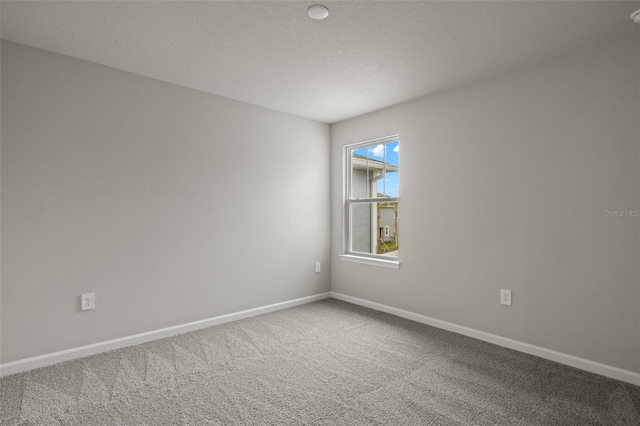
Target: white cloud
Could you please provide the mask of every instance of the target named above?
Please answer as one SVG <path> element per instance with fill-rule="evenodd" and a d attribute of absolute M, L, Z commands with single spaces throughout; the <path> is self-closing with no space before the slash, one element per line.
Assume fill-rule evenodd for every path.
<path fill-rule="evenodd" d="M 385 151 L 385 146 L 381 144 L 378 145 L 372 148 L 370 148 L 370 152 L 376 157 L 380 157 L 381 159 L 384 155 Z"/>
<path fill-rule="evenodd" d="M 399 145 L 396 145 L 393 150 L 393 152 L 399 152 Z"/>

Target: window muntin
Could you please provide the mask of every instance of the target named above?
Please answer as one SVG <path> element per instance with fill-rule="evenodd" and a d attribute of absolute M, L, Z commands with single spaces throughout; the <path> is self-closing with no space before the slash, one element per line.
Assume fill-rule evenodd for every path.
<path fill-rule="evenodd" d="M 399 148 L 399 140 L 397 135 L 346 146 L 346 163 L 345 230 L 345 253 L 351 255 L 379 258 L 387 260 L 397 260 L 399 245 L 398 238 Z"/>

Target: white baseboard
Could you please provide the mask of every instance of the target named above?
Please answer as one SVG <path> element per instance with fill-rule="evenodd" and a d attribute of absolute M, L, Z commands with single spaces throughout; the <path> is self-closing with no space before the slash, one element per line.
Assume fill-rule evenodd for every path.
<path fill-rule="evenodd" d="M 329 298 L 334 298 L 439 328 L 526 353 L 625 382 L 640 386 L 640 374 L 582 358 L 518 341 L 423 315 L 335 292 L 328 292 L 315 295 L 197 321 L 79 347 L 11 362 L 0 365 L 0 377 L 18 373 L 111 350 L 117 349 L 208 327 L 301 305 Z"/>
<path fill-rule="evenodd" d="M 58 363 L 92 355 L 99 353 L 134 345 L 212 326 L 289 308 L 329 298 L 330 292 L 319 294 L 260 307 L 197 321 L 111 340 L 24 359 L 3 364 L 0 364 L 0 377 L 6 376 Z"/>
<path fill-rule="evenodd" d="M 412 312 L 331 291 L 331 297 L 340 300 L 369 308 L 453 332 L 536 356 L 587 371 L 611 378 L 640 386 L 640 374 L 630 371 L 567 354 L 533 345 L 478 330 L 433 318 Z"/>

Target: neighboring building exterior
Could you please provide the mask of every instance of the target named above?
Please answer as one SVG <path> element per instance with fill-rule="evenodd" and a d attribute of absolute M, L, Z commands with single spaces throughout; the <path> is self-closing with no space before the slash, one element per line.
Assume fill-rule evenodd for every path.
<path fill-rule="evenodd" d="M 379 239 L 386 243 L 389 242 L 394 241 L 396 233 L 395 224 L 397 205 L 397 203 L 387 203 L 391 205 L 378 205 L 378 217 Z"/>

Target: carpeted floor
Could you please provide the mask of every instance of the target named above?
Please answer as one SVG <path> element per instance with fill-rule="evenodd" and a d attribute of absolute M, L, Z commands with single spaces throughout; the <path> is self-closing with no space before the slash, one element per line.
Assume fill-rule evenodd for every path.
<path fill-rule="evenodd" d="M 237 424 L 362 425 L 640 425 L 640 388 L 376 311 L 331 299 L 61 364 L 1 379 L 0 425 L 232 425 Z"/>

